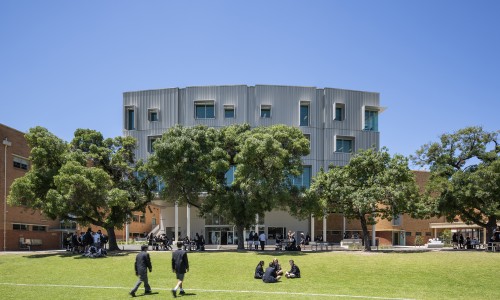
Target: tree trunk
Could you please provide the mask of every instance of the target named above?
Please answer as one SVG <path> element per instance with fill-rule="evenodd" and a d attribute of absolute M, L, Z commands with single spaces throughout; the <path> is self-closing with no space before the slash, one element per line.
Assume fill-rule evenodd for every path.
<path fill-rule="evenodd" d="M 115 230 L 114 232 L 114 227 L 107 227 L 106 230 L 107 230 L 108 238 L 108 244 L 109 242 L 108 249 L 110 251 L 116 251 L 121 249 L 118 246 L 116 239 Z"/>
<path fill-rule="evenodd" d="M 487 230 L 486 237 L 486 242 L 489 242 L 490 238 L 494 235 L 494 230 L 496 229 L 497 225 L 497 220 L 495 216 L 490 216 L 486 225 L 486 232 Z"/>
<path fill-rule="evenodd" d="M 245 248 L 245 238 L 243 234 L 244 230 L 244 226 L 236 225 L 238 237 L 238 245 L 237 249 L 240 250 L 244 250 Z"/>
<path fill-rule="evenodd" d="M 370 241 L 370 237 L 369 237 L 367 224 L 366 220 L 364 216 L 361 216 L 360 220 L 363 233 L 363 239 L 364 247 L 364 251 L 371 251 Z"/>

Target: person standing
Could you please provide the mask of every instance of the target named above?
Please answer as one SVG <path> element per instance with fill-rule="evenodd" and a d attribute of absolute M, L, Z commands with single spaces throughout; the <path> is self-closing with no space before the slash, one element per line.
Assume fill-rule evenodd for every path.
<path fill-rule="evenodd" d="M 128 293 L 133 297 L 137 296 L 135 294 L 142 282 L 144 282 L 145 294 L 151 294 L 151 288 L 148 282 L 148 270 L 152 273 L 152 266 L 150 257 L 148 251 L 148 245 L 141 245 L 141 252 L 137 254 L 135 264 L 135 274 L 139 277 L 137 282 L 133 289 Z"/>
<path fill-rule="evenodd" d="M 185 273 L 189 272 L 189 264 L 188 260 L 187 251 L 182 249 L 183 245 L 183 241 L 177 241 L 177 250 L 172 253 L 172 272 L 176 273 L 176 277 L 178 281 L 176 286 L 172 290 L 173 297 L 177 297 L 177 290 L 180 289 L 180 295 L 184 295 L 185 293 L 183 289 L 183 284 Z"/>
<path fill-rule="evenodd" d="M 265 246 L 266 242 L 266 236 L 264 232 L 262 232 L 259 236 L 260 245 L 261 247 L 261 251 L 264 251 Z"/>

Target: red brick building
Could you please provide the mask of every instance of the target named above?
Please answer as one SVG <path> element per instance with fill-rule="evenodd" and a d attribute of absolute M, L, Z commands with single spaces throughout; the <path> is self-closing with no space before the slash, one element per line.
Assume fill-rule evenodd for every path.
<path fill-rule="evenodd" d="M 11 185 L 16 178 L 21 177 L 30 169 L 30 160 L 29 162 L 30 151 L 23 133 L 0 123 L 0 139 L 2 139 L 0 161 L 0 192 L 2 205 L 0 205 L 0 246 L 3 251 L 12 251 L 24 248 L 26 243 L 32 243 L 31 249 L 35 250 L 52 249 L 62 248 L 63 231 L 59 221 L 46 218 L 40 211 L 34 211 L 25 207 L 15 206 L 11 206 L 6 203 L 6 199 Z"/>

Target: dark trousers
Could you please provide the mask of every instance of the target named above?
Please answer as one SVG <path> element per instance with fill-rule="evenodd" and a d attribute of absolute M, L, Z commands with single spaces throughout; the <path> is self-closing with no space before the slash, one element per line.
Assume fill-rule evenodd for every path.
<path fill-rule="evenodd" d="M 151 288 L 148 282 L 147 270 L 146 272 L 138 275 L 138 280 L 131 292 L 134 293 L 137 291 L 140 286 L 142 282 L 144 282 L 145 292 L 150 292 L 151 290 Z"/>

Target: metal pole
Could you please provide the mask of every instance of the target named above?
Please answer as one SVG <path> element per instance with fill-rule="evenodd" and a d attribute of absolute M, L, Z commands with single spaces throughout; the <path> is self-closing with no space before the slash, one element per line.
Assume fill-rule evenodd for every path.
<path fill-rule="evenodd" d="M 4 146 L 5 144 L 4 159 L 4 201 L 3 222 L 3 247 L 4 253 L 6 250 L 6 227 L 7 221 L 6 223 L 7 211 L 7 146 L 11 146 L 11 142 L 7 140 L 7 138 L 6 137 L 3 141 Z"/>

